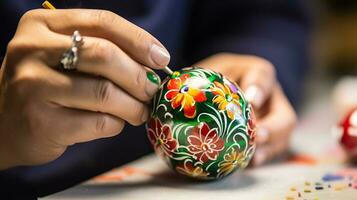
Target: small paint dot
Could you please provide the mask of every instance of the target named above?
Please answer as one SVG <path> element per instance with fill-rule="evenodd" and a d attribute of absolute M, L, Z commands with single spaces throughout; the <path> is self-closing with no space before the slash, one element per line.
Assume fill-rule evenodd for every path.
<path fill-rule="evenodd" d="M 292 196 L 286 196 L 286 200 L 294 200 L 296 199 Z"/>
<path fill-rule="evenodd" d="M 322 180 L 326 182 L 331 181 L 336 181 L 344 179 L 344 178 L 343 176 L 328 174 L 327 174 L 323 176 Z"/>
<path fill-rule="evenodd" d="M 319 182 L 316 182 L 315 185 L 323 185 Z"/>
<path fill-rule="evenodd" d="M 306 186 L 310 186 L 312 184 L 310 182 L 306 181 L 305 184 Z"/>
<path fill-rule="evenodd" d="M 346 188 L 346 185 L 344 184 L 336 184 L 334 188 L 336 192 L 337 191 L 340 191 Z"/>
<path fill-rule="evenodd" d="M 309 189 L 305 189 L 304 192 L 306 193 L 310 193 L 312 191 Z"/>
<path fill-rule="evenodd" d="M 296 188 L 295 187 L 291 187 L 290 190 L 292 191 L 296 191 Z"/>
<path fill-rule="evenodd" d="M 316 186 L 315 189 L 318 190 L 322 190 L 325 189 L 321 186 Z"/>

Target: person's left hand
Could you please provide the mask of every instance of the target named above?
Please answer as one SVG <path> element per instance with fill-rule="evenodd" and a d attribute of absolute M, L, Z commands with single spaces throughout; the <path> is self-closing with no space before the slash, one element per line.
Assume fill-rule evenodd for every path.
<path fill-rule="evenodd" d="M 289 145 L 289 140 L 291 133 L 295 126 L 296 120 L 296 115 L 294 110 L 285 95 L 276 79 L 275 70 L 274 66 L 268 61 L 262 58 L 256 56 L 223 53 L 214 55 L 199 62 L 194 65 L 204 68 L 207 68 L 222 74 L 232 81 L 236 81 L 245 93 L 246 99 L 252 104 L 257 117 L 257 149 L 253 159 L 253 165 L 257 166 L 267 162 L 279 155 L 283 154 L 287 149 Z"/>

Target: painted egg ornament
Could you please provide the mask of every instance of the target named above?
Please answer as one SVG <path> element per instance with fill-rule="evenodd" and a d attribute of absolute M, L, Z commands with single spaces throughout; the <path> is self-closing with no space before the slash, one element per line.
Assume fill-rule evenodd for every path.
<path fill-rule="evenodd" d="M 340 125 L 340 129 L 342 130 L 342 133 L 340 141 L 342 145 L 351 158 L 356 159 L 357 159 L 357 107 L 347 114 L 347 116 L 341 121 Z"/>
<path fill-rule="evenodd" d="M 180 174 L 197 179 L 210 180 L 218 179 L 227 176 L 237 169 L 243 169 L 247 166 L 253 155 L 255 150 L 255 120 L 253 110 L 251 106 L 244 97 L 237 84 L 229 80 L 218 73 L 205 69 L 194 67 L 192 68 L 186 68 L 175 72 L 164 80 L 160 89 L 154 97 L 151 116 L 146 125 L 148 137 L 156 152 L 172 169 Z"/>

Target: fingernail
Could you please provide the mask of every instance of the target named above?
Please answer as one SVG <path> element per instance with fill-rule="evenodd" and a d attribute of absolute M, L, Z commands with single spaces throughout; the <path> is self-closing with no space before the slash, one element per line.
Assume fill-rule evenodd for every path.
<path fill-rule="evenodd" d="M 170 56 L 167 50 L 162 47 L 159 46 L 155 44 L 153 44 L 150 51 L 151 57 L 152 60 L 159 66 L 164 66 L 168 65 L 168 64 L 170 60 Z"/>
<path fill-rule="evenodd" d="M 256 108 L 260 108 L 262 105 L 264 100 L 263 91 L 258 87 L 254 85 L 252 85 L 248 87 L 245 93 L 245 96 L 248 101 L 253 104 Z"/>
<path fill-rule="evenodd" d="M 145 109 L 143 113 L 142 118 L 141 117 L 142 122 L 146 122 L 149 116 L 149 110 L 147 109 Z"/>
<path fill-rule="evenodd" d="M 258 127 L 257 130 L 257 143 L 259 144 L 263 144 L 267 142 L 268 142 L 270 134 L 268 130 L 267 129 L 262 127 Z"/>
<path fill-rule="evenodd" d="M 161 80 L 160 82 L 160 77 L 158 75 L 151 71 L 147 71 L 146 73 L 148 81 L 148 84 L 146 84 L 146 88 L 145 88 L 147 95 L 152 96 L 156 93 L 159 87 Z"/>
<path fill-rule="evenodd" d="M 257 151 L 254 156 L 254 166 L 260 166 L 265 162 L 266 158 L 266 154 L 262 151 L 257 150 Z"/>

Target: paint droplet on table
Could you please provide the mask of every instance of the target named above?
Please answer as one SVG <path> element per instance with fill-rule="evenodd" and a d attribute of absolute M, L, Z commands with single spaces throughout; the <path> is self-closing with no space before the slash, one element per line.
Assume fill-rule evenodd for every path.
<path fill-rule="evenodd" d="M 290 190 L 292 191 L 296 191 L 297 190 L 296 187 L 291 187 Z"/>
<path fill-rule="evenodd" d="M 336 184 L 334 188 L 336 192 L 337 191 L 340 191 L 346 188 L 346 185 L 344 184 Z"/>
<path fill-rule="evenodd" d="M 306 181 L 305 180 L 305 185 L 308 186 L 312 185 L 311 184 L 310 182 Z"/>
<path fill-rule="evenodd" d="M 323 184 L 319 182 L 316 182 L 315 185 L 317 186 L 321 186 Z"/>
<path fill-rule="evenodd" d="M 286 200 L 294 200 L 296 199 L 292 196 L 286 196 Z"/>
<path fill-rule="evenodd" d="M 316 186 L 315 189 L 318 190 L 322 190 L 325 189 L 321 186 Z"/>
<path fill-rule="evenodd" d="M 310 193 L 312 191 L 309 189 L 304 189 L 305 194 L 306 193 Z"/>
<path fill-rule="evenodd" d="M 339 175 L 337 175 L 327 174 L 323 176 L 322 179 L 323 181 L 327 182 L 332 181 L 336 181 L 344 179 L 344 177 Z"/>

